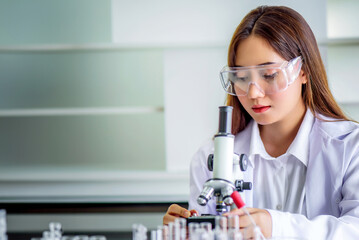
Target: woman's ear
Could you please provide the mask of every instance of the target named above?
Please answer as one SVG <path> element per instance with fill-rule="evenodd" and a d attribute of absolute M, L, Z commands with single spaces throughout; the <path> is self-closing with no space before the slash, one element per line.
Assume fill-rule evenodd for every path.
<path fill-rule="evenodd" d="M 307 76 L 303 70 L 301 70 L 299 76 L 301 80 L 302 85 L 303 84 L 306 84 L 308 81 Z"/>

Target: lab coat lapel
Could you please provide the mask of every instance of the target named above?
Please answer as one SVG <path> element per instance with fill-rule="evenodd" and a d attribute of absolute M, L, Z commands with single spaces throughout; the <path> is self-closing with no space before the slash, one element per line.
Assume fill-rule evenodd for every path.
<path fill-rule="evenodd" d="M 309 155 L 310 155 L 307 169 L 307 173 L 305 185 L 306 197 L 306 203 L 307 217 L 310 219 L 316 216 L 330 214 L 330 215 L 339 216 L 339 209 L 336 204 L 337 200 L 340 196 L 340 183 L 338 180 L 337 174 L 341 171 L 340 166 L 337 165 L 341 158 L 340 150 L 337 149 L 342 147 L 340 142 L 327 136 L 320 134 L 321 130 L 315 124 L 311 135 Z"/>

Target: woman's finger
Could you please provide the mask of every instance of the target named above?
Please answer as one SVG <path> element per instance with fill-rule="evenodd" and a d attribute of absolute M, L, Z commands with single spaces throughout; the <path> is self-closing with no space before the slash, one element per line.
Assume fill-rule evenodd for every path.
<path fill-rule="evenodd" d="M 177 217 L 167 214 L 163 217 L 163 225 L 168 225 L 168 223 L 173 222 L 174 222 Z"/>
<path fill-rule="evenodd" d="M 176 204 L 172 204 L 168 209 L 167 214 L 173 215 L 174 216 L 178 216 L 188 218 L 191 214 L 191 212 L 184 208 Z"/>
<path fill-rule="evenodd" d="M 181 217 L 186 218 L 190 217 L 192 213 L 188 210 L 176 204 L 171 204 L 173 205 L 170 205 L 164 217 L 163 218 L 163 224 L 165 225 L 169 223 L 175 221 L 176 218 Z M 198 211 L 193 210 L 196 212 Z"/>

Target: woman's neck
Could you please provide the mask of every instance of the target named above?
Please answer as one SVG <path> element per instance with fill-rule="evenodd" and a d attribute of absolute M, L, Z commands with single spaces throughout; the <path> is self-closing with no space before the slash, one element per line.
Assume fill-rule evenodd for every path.
<path fill-rule="evenodd" d="M 287 150 L 295 138 L 297 134 L 302 122 L 306 112 L 305 106 L 301 111 L 296 111 L 296 113 L 290 114 L 284 119 L 278 122 L 268 125 L 260 125 L 259 127 L 261 139 L 268 154 L 273 157 L 278 157 L 284 154 Z"/>

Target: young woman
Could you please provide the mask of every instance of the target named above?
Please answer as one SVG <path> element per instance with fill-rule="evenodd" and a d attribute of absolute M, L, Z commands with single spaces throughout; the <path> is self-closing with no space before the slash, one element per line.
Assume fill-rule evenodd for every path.
<path fill-rule="evenodd" d="M 359 239 L 359 125 L 347 119 L 335 101 L 329 89 L 326 74 L 314 36 L 309 26 L 300 14 L 290 8 L 282 7 L 261 6 L 251 11 L 242 21 L 235 32 L 229 47 L 228 66 L 221 71 L 222 83 L 228 94 L 227 104 L 233 107 L 232 131 L 235 136 L 234 151 L 239 154 L 246 153 L 249 159 L 249 165 L 243 180 L 253 182 L 253 190 L 244 192 L 244 200 L 249 207 L 249 212 L 256 223 L 261 229 L 265 237 L 300 237 L 310 239 Z M 188 217 L 194 213 L 216 214 L 215 203 L 213 199 L 204 207 L 198 205 L 196 201 L 205 181 L 212 177 L 212 173 L 207 170 L 207 156 L 214 151 L 213 142 L 199 149 L 191 163 L 189 208 L 194 210 L 189 211 L 177 205 L 171 205 L 163 219 L 165 224 L 177 217 Z M 239 215 L 241 228 L 245 228 L 249 223 L 247 216 L 240 210 L 235 210 L 230 213 Z"/>

